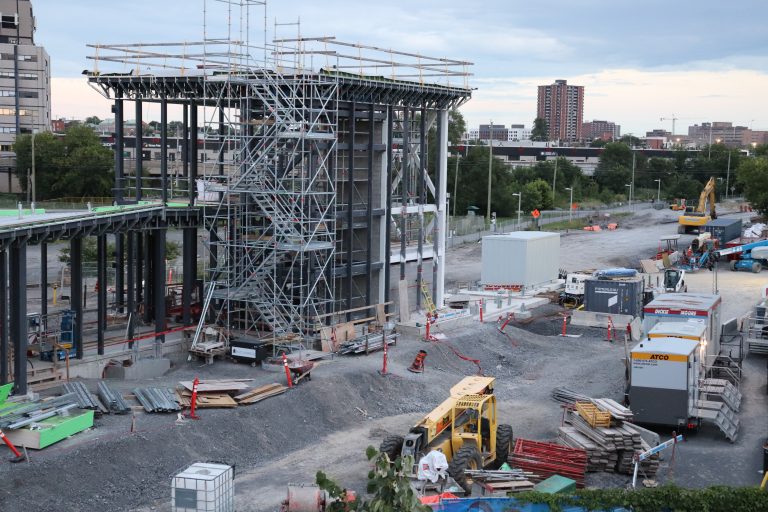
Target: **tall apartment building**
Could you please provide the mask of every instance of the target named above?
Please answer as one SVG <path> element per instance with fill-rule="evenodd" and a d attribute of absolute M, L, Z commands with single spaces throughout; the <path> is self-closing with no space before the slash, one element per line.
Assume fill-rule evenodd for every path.
<path fill-rule="evenodd" d="M 32 9 L 31 0 L 0 0 L 0 192 L 17 192 L 19 188 L 13 177 L 15 166 L 15 155 L 12 150 L 16 135 L 50 130 L 51 121 L 50 82 L 49 56 L 44 48 L 34 44 L 35 20 Z"/>
<path fill-rule="evenodd" d="M 567 80 L 556 80 L 553 84 L 538 86 L 537 117 L 542 118 L 547 122 L 549 140 L 577 141 L 582 139 L 582 131 L 584 100 L 584 86 L 567 85 Z"/>
<path fill-rule="evenodd" d="M 617 140 L 621 137 L 620 132 L 620 126 L 613 122 L 600 120 L 595 120 L 588 122 L 584 122 L 582 126 L 582 134 L 585 140 L 595 140 L 599 139 L 606 140 Z"/>

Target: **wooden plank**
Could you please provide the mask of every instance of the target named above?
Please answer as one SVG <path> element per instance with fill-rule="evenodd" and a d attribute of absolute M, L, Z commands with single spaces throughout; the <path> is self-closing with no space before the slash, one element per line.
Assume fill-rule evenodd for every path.
<path fill-rule="evenodd" d="M 227 394 L 215 394 L 208 393 L 204 394 L 198 394 L 196 404 L 196 408 L 233 408 L 238 406 L 237 402 L 232 397 Z"/>
<path fill-rule="evenodd" d="M 283 386 L 282 388 L 278 389 L 268 392 L 260 394 L 244 400 L 240 401 L 240 405 L 249 405 L 263 400 L 270 397 L 285 393 L 288 388 Z"/>
<path fill-rule="evenodd" d="M 199 393 L 209 392 L 242 391 L 248 388 L 248 386 L 245 382 L 239 381 L 200 381 L 197 389 Z M 193 385 L 193 381 L 182 381 L 178 383 L 188 390 L 192 391 Z M 248 379 L 247 382 L 251 381 L 253 379 Z"/>
<path fill-rule="evenodd" d="M 283 386 L 277 383 L 274 383 L 252 389 L 244 393 L 235 396 L 234 399 L 239 401 L 259 394 L 271 391 L 275 389 L 282 388 Z"/>

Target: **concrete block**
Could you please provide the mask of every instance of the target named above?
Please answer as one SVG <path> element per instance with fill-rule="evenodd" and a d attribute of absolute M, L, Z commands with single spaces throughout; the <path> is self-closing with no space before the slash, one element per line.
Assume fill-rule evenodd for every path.
<path fill-rule="evenodd" d="M 641 324 L 640 319 L 629 315 L 614 314 L 576 310 L 571 317 L 571 325 L 580 326 L 602 328 L 607 328 L 609 319 L 613 322 L 614 328 L 617 335 L 622 335 L 626 330 L 627 325 L 630 324 L 633 340 L 639 340 L 641 335 Z"/>
<path fill-rule="evenodd" d="M 105 369 L 105 378 L 111 379 L 138 380 L 153 378 L 164 375 L 170 368 L 171 363 L 170 359 L 163 358 L 159 359 L 141 359 L 130 366 L 110 366 Z"/>

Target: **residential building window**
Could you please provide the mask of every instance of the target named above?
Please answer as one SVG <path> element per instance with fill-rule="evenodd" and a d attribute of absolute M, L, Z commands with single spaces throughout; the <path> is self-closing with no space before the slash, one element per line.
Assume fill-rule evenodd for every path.
<path fill-rule="evenodd" d="M 32 98 L 36 99 L 39 97 L 39 93 L 36 91 L 19 91 L 19 97 L 22 98 Z"/>
<path fill-rule="evenodd" d="M 1 27 L 5 29 L 10 29 L 18 27 L 18 17 L 17 13 L 12 15 L 3 15 L 0 19 Z"/>
<path fill-rule="evenodd" d="M 13 90 L 0 90 L 0 97 L 15 97 L 15 91 Z"/>
<path fill-rule="evenodd" d="M 19 73 L 19 79 L 24 80 L 37 80 L 37 75 L 33 73 Z"/>
<path fill-rule="evenodd" d="M 15 115 L 15 113 L 16 113 L 14 108 L 0 108 L 0 115 Z"/>
<path fill-rule="evenodd" d="M 33 62 L 37 62 L 37 56 L 35 55 L 19 55 L 18 58 L 19 61 Z"/>
<path fill-rule="evenodd" d="M 11 145 L 0 145 L 0 152 L 9 152 L 13 151 L 13 146 Z"/>
<path fill-rule="evenodd" d="M 0 127 L 0 133 L 7 134 L 14 134 L 17 132 L 16 131 L 15 127 Z"/>

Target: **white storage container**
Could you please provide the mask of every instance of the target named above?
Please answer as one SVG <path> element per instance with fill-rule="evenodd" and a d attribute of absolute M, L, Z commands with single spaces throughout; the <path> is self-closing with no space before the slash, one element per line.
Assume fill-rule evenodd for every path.
<path fill-rule="evenodd" d="M 540 285 L 557 279 L 560 260 L 560 237 L 558 233 L 527 231 L 520 231 L 507 234 L 484 236 L 482 243 L 482 261 L 481 282 L 486 289 L 513 289 Z"/>
<path fill-rule="evenodd" d="M 172 478 L 172 512 L 234 512 L 234 472 L 231 466 L 209 463 L 195 463 Z"/>

